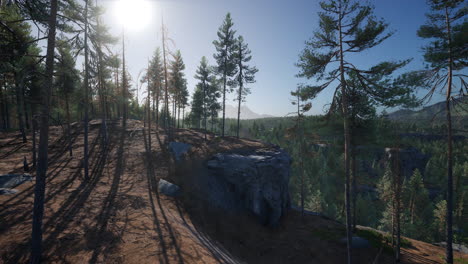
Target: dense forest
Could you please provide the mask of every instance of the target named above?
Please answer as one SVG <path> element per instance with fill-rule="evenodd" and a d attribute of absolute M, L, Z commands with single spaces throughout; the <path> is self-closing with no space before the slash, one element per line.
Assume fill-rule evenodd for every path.
<path fill-rule="evenodd" d="M 391 62 L 373 58 L 371 67 L 361 67 L 355 59 L 393 36 L 388 23 L 375 15 L 372 4 L 348 0 L 329 0 L 321 2 L 317 25 L 298 55 L 296 66 L 300 84 L 290 88 L 290 98 L 284 98 L 284 104 L 292 104 L 295 111 L 285 116 L 242 121 L 241 105 L 248 101 L 260 70 L 255 65 L 255 54 L 250 50 L 248 42 L 236 28 L 234 17 L 228 12 L 216 32 L 217 38 L 211 43 L 216 53 L 201 57 L 195 72 L 187 72 L 182 51 L 172 48 L 171 32 L 162 19 L 160 31 L 162 43 L 150 43 L 154 48 L 139 76 L 131 76 L 127 68 L 125 28 L 120 36 L 113 36 L 102 18 L 105 11 L 96 0 L 0 1 L 0 129 L 4 136 L 14 132 L 22 143 L 33 145 L 22 158 L 24 170 L 35 175 L 31 238 L 31 263 L 40 263 L 43 250 L 43 224 L 50 159 L 49 127 L 57 127 L 61 133 L 67 156 L 76 157 L 76 136 L 81 135 L 79 166 L 84 182 L 91 182 L 95 173 L 92 165 L 95 149 L 90 134 L 93 128 L 98 127 L 99 143 L 103 150 L 112 148 L 115 122 L 121 122 L 124 130 L 132 119 L 143 122 L 143 134 L 152 154 L 152 132 L 167 136 L 166 144 L 176 138 L 181 128 L 201 132 L 206 142 L 210 137 L 251 139 L 278 146 L 287 151 L 292 159 L 289 190 L 293 207 L 303 215 L 313 212 L 342 223 L 346 227 L 347 263 L 355 263 L 352 258 L 352 238 L 360 225 L 391 233 L 395 261 L 400 261 L 401 236 L 431 243 L 446 242 L 445 263 L 454 263 L 452 244 L 468 245 L 468 87 L 466 81 L 468 19 L 466 2 L 459 0 L 428 0 L 427 23 L 420 26 L 415 35 L 426 41 L 422 55 L 425 65 L 420 70 L 406 69 L 412 58 L 397 58 Z M 323 115 L 310 115 L 317 97 L 328 89 L 333 90 Z M 238 112 L 235 119 L 226 118 L 225 112 L 228 95 L 233 95 Z M 188 87 L 187 75 L 193 75 L 197 82 L 196 87 Z M 445 97 L 443 102 L 431 105 L 433 95 Z"/>

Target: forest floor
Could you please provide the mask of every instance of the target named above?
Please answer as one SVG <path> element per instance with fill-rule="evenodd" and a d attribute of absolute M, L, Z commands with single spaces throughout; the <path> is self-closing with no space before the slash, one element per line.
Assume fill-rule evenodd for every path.
<path fill-rule="evenodd" d="M 49 162 L 46 191 L 43 243 L 44 263 L 345 263 L 346 245 L 338 241 L 344 236 L 344 226 L 324 217 L 308 215 L 303 218 L 293 210 L 283 219 L 280 228 L 272 229 L 261 226 L 250 216 L 228 215 L 193 198 L 190 194 L 190 187 L 180 182 L 185 177 L 191 177 L 190 169 L 180 169 L 173 161 L 167 150 L 167 139 L 162 130 L 151 132 L 151 153 L 148 144 L 142 122 L 130 119 L 125 130 L 117 121 L 109 124 L 109 141 L 105 148 L 99 133 L 99 122 L 92 122 L 90 126 L 90 179 L 84 179 L 82 166 L 83 148 L 83 136 L 77 131 L 72 134 L 73 146 L 73 157 L 69 156 L 61 127 L 51 127 L 50 132 Z M 27 182 L 15 188 L 19 192 L 12 195 L 0 195 L 0 263 L 27 263 L 29 258 L 34 183 Z M 175 140 L 192 144 L 191 159 L 201 161 L 216 152 L 263 147 L 263 143 L 247 140 L 229 138 L 221 139 L 209 135 L 205 143 L 202 133 L 194 130 L 178 129 L 175 134 Z M 0 134 L 0 174 L 23 173 L 23 156 L 31 160 L 31 140 L 24 144 L 17 132 Z M 411 247 L 402 251 L 404 263 L 443 263 L 444 248 L 417 241 L 411 241 Z M 391 256 L 377 247 L 352 250 L 359 263 L 392 263 Z M 157 193 L 157 181 L 162 178 L 180 183 L 184 194 L 176 200 Z M 458 259 L 468 257 L 455 253 Z"/>

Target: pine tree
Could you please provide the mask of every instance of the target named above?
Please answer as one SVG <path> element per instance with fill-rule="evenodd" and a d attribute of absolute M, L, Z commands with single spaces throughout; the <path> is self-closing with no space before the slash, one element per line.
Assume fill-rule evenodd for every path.
<path fill-rule="evenodd" d="M 147 76 L 149 76 L 149 81 L 151 84 L 151 91 L 153 103 L 153 110 L 155 123 L 159 126 L 159 103 L 161 100 L 163 90 L 164 76 L 164 71 L 162 63 L 161 55 L 161 51 L 159 47 L 155 51 L 153 57 L 150 62 L 150 67 Z"/>
<path fill-rule="evenodd" d="M 190 118 L 191 125 L 197 128 L 200 128 L 200 123 L 202 119 L 203 115 L 203 92 L 203 88 L 201 84 L 198 84 L 195 88 L 195 90 L 192 96 L 191 110 L 189 120 Z"/>
<path fill-rule="evenodd" d="M 209 110 L 208 106 L 211 100 L 210 95 L 210 85 L 212 84 L 214 76 L 213 76 L 211 67 L 209 67 L 208 62 L 205 56 L 203 56 L 198 67 L 196 71 L 196 75 L 193 77 L 199 80 L 197 86 L 201 87 L 202 91 L 202 100 L 203 124 L 205 140 L 207 139 L 206 135 L 207 129 L 207 118 Z"/>
<path fill-rule="evenodd" d="M 243 37 L 239 36 L 236 41 L 234 57 L 237 65 L 237 74 L 234 79 L 233 86 L 238 87 L 237 96 L 238 106 L 237 129 L 237 138 L 239 138 L 240 122 L 241 102 L 245 102 L 245 98 L 250 92 L 250 88 L 244 85 L 256 82 L 255 81 L 255 74 L 259 71 L 255 66 L 249 66 L 248 64 L 252 58 L 250 49 L 248 47 L 247 43 L 245 43 Z"/>
<path fill-rule="evenodd" d="M 227 13 L 224 20 L 222 25 L 219 28 L 217 34 L 219 39 L 212 42 L 215 46 L 217 53 L 213 55 L 217 63 L 217 67 L 216 70 L 221 77 L 223 84 L 222 96 L 223 96 L 222 105 L 222 109 L 223 115 L 222 117 L 221 134 L 223 138 L 225 134 L 225 111 L 226 93 L 230 91 L 226 89 L 231 82 L 230 77 L 233 77 L 236 72 L 235 53 L 235 40 L 234 36 L 236 31 L 232 29 L 234 24 L 233 24 L 230 13 Z"/>
<path fill-rule="evenodd" d="M 432 40 L 429 45 L 424 47 L 424 59 L 430 65 L 430 69 L 422 72 L 428 77 L 427 86 L 431 87 L 427 98 L 431 98 L 433 93 L 439 89 L 446 89 L 446 96 L 445 105 L 447 125 L 447 206 L 446 234 L 447 238 L 446 257 L 446 263 L 453 263 L 453 251 L 452 247 L 453 237 L 452 225 L 453 213 L 453 155 L 451 102 L 455 91 L 454 82 L 454 77 L 460 78 L 460 88 L 463 95 L 463 88 L 468 91 L 467 85 L 464 79 L 467 75 L 459 74 L 454 74 L 454 72 L 464 69 L 468 63 L 466 55 L 466 33 L 468 26 L 468 21 L 462 18 L 466 16 L 466 6 L 462 0 L 429 0 L 431 13 L 427 14 L 429 22 L 421 27 L 417 32 L 420 37 Z"/>
<path fill-rule="evenodd" d="M 319 3 L 323 11 L 319 13 L 319 23 L 320 31 L 315 32 L 314 37 L 306 43 L 306 47 L 301 54 L 297 65 L 300 69 L 299 77 L 314 78 L 325 83 L 320 85 L 307 87 L 308 98 L 314 98 L 327 87 L 336 84 L 335 96 L 339 90 L 341 94 L 341 105 L 343 117 L 344 139 L 345 189 L 346 218 L 348 253 L 347 263 L 351 263 L 351 230 L 350 187 L 350 141 L 351 137 L 349 121 L 348 96 L 348 89 L 345 78 L 351 73 L 356 75 L 362 89 L 377 100 L 391 105 L 392 101 L 387 99 L 389 94 L 393 94 L 396 90 L 407 91 L 412 87 L 406 87 L 406 78 L 390 81 L 388 77 L 396 70 L 406 65 L 410 61 L 383 62 L 366 70 L 358 68 L 350 59 L 349 54 L 357 54 L 376 46 L 393 34 L 386 32 L 388 25 L 381 20 L 377 20 L 373 14 L 373 8 L 357 1 L 341 0 L 330 0 Z M 334 95 L 331 109 L 333 109 L 336 102 Z M 402 93 L 402 97 L 408 97 L 408 93 Z"/>
<path fill-rule="evenodd" d="M 180 50 L 177 50 L 173 57 L 174 60 L 171 63 L 170 71 L 170 76 L 172 92 L 173 102 L 173 114 L 174 120 L 177 124 L 174 123 L 174 127 L 178 127 L 178 121 L 179 123 L 180 118 L 180 114 L 181 100 L 187 92 L 185 92 L 187 83 L 184 72 L 185 68 L 185 64 L 184 64 Z"/>

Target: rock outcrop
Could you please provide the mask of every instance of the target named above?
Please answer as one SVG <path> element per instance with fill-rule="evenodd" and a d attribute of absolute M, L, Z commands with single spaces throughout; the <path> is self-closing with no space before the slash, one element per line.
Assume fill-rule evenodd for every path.
<path fill-rule="evenodd" d="M 0 175 L 0 188 L 13 188 L 27 181 L 32 181 L 32 176 L 28 174 L 7 174 L 3 175 Z"/>
<path fill-rule="evenodd" d="M 291 157 L 283 150 L 277 147 L 276 148 L 255 150 L 247 153 L 219 153 L 215 155 L 205 164 L 208 169 L 206 177 L 201 185 L 206 184 L 205 190 L 209 201 L 223 208 L 230 210 L 246 210 L 258 217 L 262 224 L 273 226 L 277 226 L 281 217 L 290 208 L 290 199 L 288 186 L 289 182 Z"/>
<path fill-rule="evenodd" d="M 186 143 L 180 142 L 169 142 L 169 149 L 172 154 L 173 154 L 174 158 L 177 162 L 181 161 L 186 153 L 191 149 L 191 145 Z"/>

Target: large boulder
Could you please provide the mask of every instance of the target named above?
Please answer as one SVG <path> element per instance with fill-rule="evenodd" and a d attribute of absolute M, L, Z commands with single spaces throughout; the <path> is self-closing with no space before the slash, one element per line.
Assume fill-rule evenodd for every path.
<path fill-rule="evenodd" d="M 288 187 L 289 182 L 291 158 L 285 151 L 277 147 L 269 149 L 262 149 L 240 154 L 238 153 L 218 153 L 205 163 L 208 170 L 208 176 L 205 189 L 208 197 L 210 201 L 228 210 L 246 210 L 254 214 L 263 224 L 271 226 L 277 226 L 281 217 L 290 208 L 290 199 Z"/>

